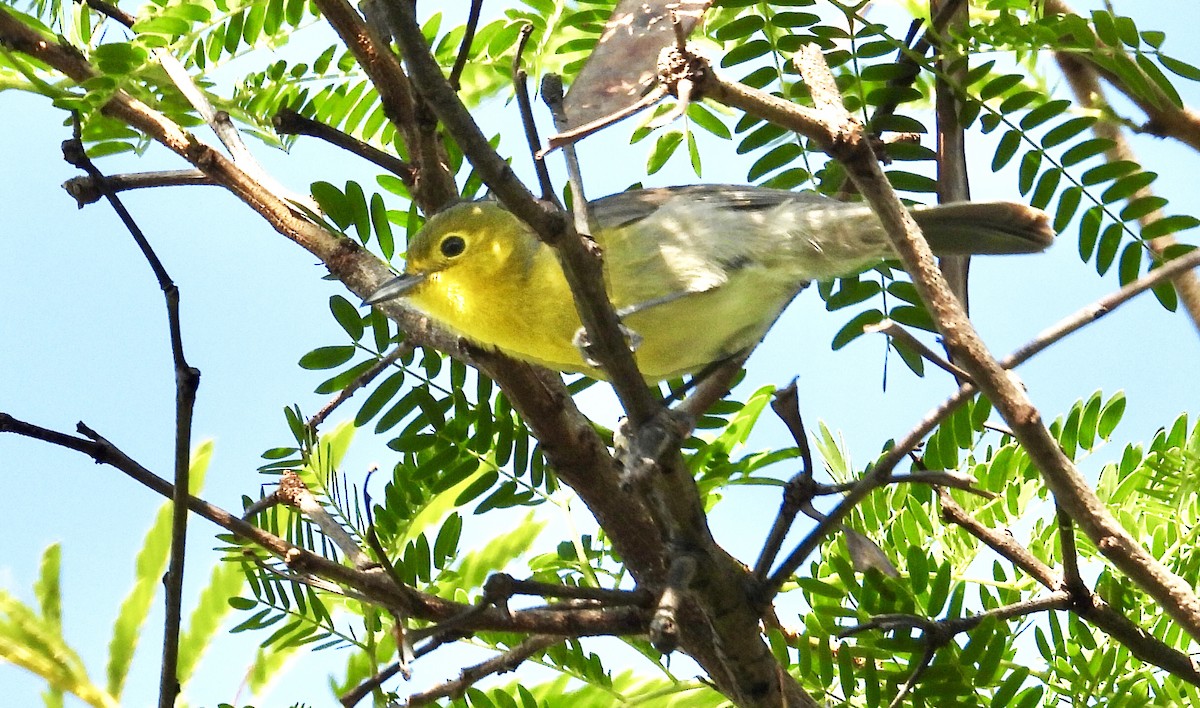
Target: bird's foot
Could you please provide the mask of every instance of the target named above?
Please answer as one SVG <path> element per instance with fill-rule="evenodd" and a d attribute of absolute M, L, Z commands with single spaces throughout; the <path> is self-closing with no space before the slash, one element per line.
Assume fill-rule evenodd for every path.
<path fill-rule="evenodd" d="M 589 366 L 599 368 L 602 364 L 593 356 L 594 346 L 585 328 L 581 327 L 574 335 L 572 339 L 573 344 L 580 352 L 585 363 Z M 630 351 L 635 353 L 641 344 L 643 338 L 638 333 L 621 323 L 620 330 Z"/>

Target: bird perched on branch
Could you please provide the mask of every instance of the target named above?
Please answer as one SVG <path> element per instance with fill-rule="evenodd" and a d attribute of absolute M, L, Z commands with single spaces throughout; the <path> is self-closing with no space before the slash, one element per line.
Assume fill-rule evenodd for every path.
<path fill-rule="evenodd" d="M 793 297 L 809 282 L 851 275 L 895 255 L 878 217 L 865 204 L 840 202 L 810 193 L 724 185 L 705 185 L 628 191 L 588 203 L 592 234 L 602 251 L 608 295 L 636 345 L 635 360 L 648 382 L 690 373 L 756 345 Z M 498 203 L 485 201 L 458 204 L 432 217 L 409 245 L 404 273 L 383 285 L 365 300 L 370 305 L 400 296 L 446 328 L 478 344 L 549 368 L 605 378 L 575 343 L 582 326 L 555 251 Z M 912 208 L 912 213 L 936 255 L 1033 253 L 1047 248 L 1055 237 L 1046 214 L 1030 207 L 1008 202 L 964 203 Z"/>

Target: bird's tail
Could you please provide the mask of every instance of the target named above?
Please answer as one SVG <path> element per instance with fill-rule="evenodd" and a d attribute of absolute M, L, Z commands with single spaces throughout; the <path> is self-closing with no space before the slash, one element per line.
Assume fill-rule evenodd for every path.
<path fill-rule="evenodd" d="M 1040 252 L 1052 243 L 1055 235 L 1047 214 L 1031 207 L 1011 202 L 962 202 L 926 207 L 914 207 L 912 213 L 936 255 L 972 255 L 1019 254 Z"/>

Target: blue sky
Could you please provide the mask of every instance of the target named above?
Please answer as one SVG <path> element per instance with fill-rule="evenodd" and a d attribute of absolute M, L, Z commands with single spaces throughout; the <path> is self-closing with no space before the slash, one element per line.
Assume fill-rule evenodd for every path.
<path fill-rule="evenodd" d="M 110 210 L 98 204 L 79 211 L 58 185 L 75 174 L 59 155 L 59 143 L 70 134 L 46 100 L 8 92 L 0 94 L 0 195 L 3 205 L 0 305 L 0 410 L 47 427 L 69 431 L 82 420 L 153 470 L 170 475 L 174 387 L 162 299 L 150 271 Z M 328 313 L 328 296 L 344 292 L 313 258 L 273 232 L 238 201 L 215 187 L 132 193 L 125 199 L 181 290 L 184 335 L 189 361 L 202 370 L 194 437 L 216 441 L 205 497 L 232 510 L 269 480 L 255 473 L 263 449 L 287 442 L 281 409 L 295 401 L 311 412 L 326 400 L 310 391 L 326 377 L 296 367 L 299 356 L 317 346 L 341 342 L 341 331 Z M 113 470 L 63 450 L 10 436 L 0 436 L 0 470 L 7 489 L 0 507 L 0 586 L 29 601 L 40 554 L 49 542 L 64 543 L 65 630 L 100 683 L 111 621 L 132 579 L 132 556 L 161 500 Z M 752 359 L 742 394 L 798 376 L 803 411 L 841 433 L 860 467 L 887 439 L 901 435 L 950 391 L 950 377 L 935 371 L 918 380 L 892 358 L 883 392 L 884 343 L 869 335 L 834 353 L 828 345 L 846 315 L 826 313 L 815 293 L 806 293 L 790 308 Z M 1096 390 L 1125 390 L 1130 405 L 1114 441 L 1084 465 L 1091 474 L 1119 454 L 1125 440 L 1144 440 L 1181 411 L 1200 412 L 1197 337 L 1181 315 L 1168 313 L 1146 296 L 1018 371 L 1048 420 Z M 975 260 L 972 266 L 972 318 L 994 353 L 1002 356 L 1053 322 L 1118 286 L 1078 263 L 1073 229 L 1045 256 Z M 316 180 L 373 184 L 373 173 L 353 158 L 303 139 L 290 155 L 252 144 L 266 168 L 299 192 Z M 776 492 L 760 487 L 734 488 L 712 519 L 716 535 L 737 557 L 751 561 L 779 501 Z M 585 144 L 581 157 L 595 197 L 640 179 L 646 144 L 624 147 L 628 127 Z M 1168 141 L 1142 137 L 1134 145 L 1141 159 L 1161 175 L 1155 186 L 1180 211 L 1196 212 L 1194 178 L 1200 157 Z M 254 644 L 243 638 L 225 638 L 218 658 L 207 658 L 189 695 L 196 706 L 231 699 Z M 1116 10 L 1133 14 L 1141 27 L 1166 30 L 1168 52 L 1200 66 L 1197 44 L 1174 29 L 1198 26 L 1194 3 L 1180 1 L 1160 4 L 1118 3 Z M 157 688 L 158 616 L 144 635 L 127 704 L 148 704 Z M 311 683 L 341 665 L 340 654 L 305 659 L 306 680 L 280 689 L 259 705 L 283 705 L 302 698 L 323 705 Z M 972 144 L 974 198 L 1016 198 L 1010 183 L 989 174 L 990 142 Z M 732 144 L 711 142 L 704 181 L 743 181 L 747 161 L 733 155 Z M 189 587 L 207 578 L 215 527 L 197 520 L 192 528 Z M 0 680 L 12 705 L 35 705 L 41 687 L 12 666 L 0 665 Z M 100 163 L 107 173 L 181 166 L 163 151 L 153 149 L 146 160 L 118 157 Z M 661 185 L 696 181 L 682 154 L 645 183 Z M 599 387 L 587 395 L 587 405 L 605 425 L 616 421 L 612 398 Z M 756 433 L 755 447 L 788 444 L 783 425 L 767 419 Z M 347 467 L 357 481 L 372 461 L 388 462 L 387 451 L 367 446 Z M 482 119 L 494 129 L 512 124 L 514 108 L 492 104 Z M 418 667 L 420 682 L 441 680 L 449 667 Z M 1186 103 L 1200 105 L 1198 86 L 1177 80 Z M 528 175 L 523 150 L 512 147 L 521 174 Z M 521 145 L 516 133 L 505 144 Z"/>

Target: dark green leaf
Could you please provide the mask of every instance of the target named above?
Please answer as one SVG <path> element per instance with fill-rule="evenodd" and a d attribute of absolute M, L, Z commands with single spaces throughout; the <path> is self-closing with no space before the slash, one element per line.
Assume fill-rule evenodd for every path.
<path fill-rule="evenodd" d="M 356 307 L 341 295 L 330 296 L 330 309 L 335 319 L 338 323 L 355 342 L 361 339 L 365 330 L 362 316 Z"/>
<path fill-rule="evenodd" d="M 1086 262 L 1092 258 L 1099 234 L 1099 230 L 1103 220 L 1103 208 L 1099 206 L 1093 206 L 1086 210 L 1080 220 L 1080 229 L 1079 252 L 1082 260 Z"/>
<path fill-rule="evenodd" d="M 1165 235 L 1193 228 L 1200 225 L 1200 220 L 1190 215 L 1171 215 L 1155 221 L 1143 228 L 1140 235 L 1145 239 L 1153 239 Z"/>
<path fill-rule="evenodd" d="M 1158 56 L 1159 62 L 1170 71 L 1184 78 L 1194 81 L 1200 81 L 1200 69 L 1182 61 L 1167 56 L 1160 53 Z"/>
<path fill-rule="evenodd" d="M 855 339 L 863 334 L 863 327 L 880 322 L 883 318 L 883 314 L 878 310 L 872 309 L 863 312 L 854 317 L 835 334 L 831 345 L 833 350 L 839 350 Z"/>
<path fill-rule="evenodd" d="M 1122 252 L 1118 266 L 1118 280 L 1121 285 L 1125 285 L 1137 278 L 1140 273 L 1143 245 L 1139 242 L 1135 241 L 1126 245 Z"/>
<path fill-rule="evenodd" d="M 1082 192 L 1082 188 L 1075 186 L 1071 186 L 1064 190 L 1061 194 L 1054 218 L 1053 227 L 1056 232 L 1062 232 L 1067 226 L 1074 215 L 1080 203 Z"/>
<path fill-rule="evenodd" d="M 355 347 L 350 345 L 342 346 L 326 346 L 315 349 L 302 356 L 298 363 L 302 368 L 312 370 L 323 370 L 336 367 L 349 361 L 354 355 Z"/>
<path fill-rule="evenodd" d="M 1104 138 L 1093 138 L 1070 147 L 1062 154 L 1061 162 L 1064 167 L 1072 166 L 1112 148 L 1114 144 L 1111 140 Z"/>
<path fill-rule="evenodd" d="M 1003 168 L 1011 159 L 1015 154 L 1022 141 L 1022 132 L 1015 130 L 1008 130 L 1001 138 L 999 142 L 991 164 L 992 171 L 996 172 Z"/>
<path fill-rule="evenodd" d="M 1072 138 L 1091 127 L 1096 121 L 1096 117 L 1088 116 L 1072 118 L 1049 130 L 1043 137 L 1041 141 L 1044 148 L 1054 147 Z"/>
<path fill-rule="evenodd" d="M 1059 115 L 1071 107 L 1071 101 L 1063 99 L 1049 101 L 1033 109 L 1021 119 L 1020 125 L 1023 130 L 1028 131 L 1045 122 Z"/>
<path fill-rule="evenodd" d="M 1106 227 L 1100 239 L 1096 256 L 1096 270 L 1101 275 L 1106 273 L 1114 261 L 1121 243 L 1123 231 L 1121 224 L 1114 223 Z"/>

